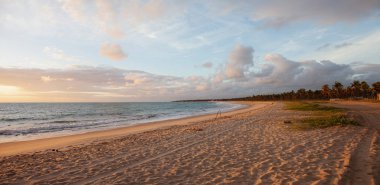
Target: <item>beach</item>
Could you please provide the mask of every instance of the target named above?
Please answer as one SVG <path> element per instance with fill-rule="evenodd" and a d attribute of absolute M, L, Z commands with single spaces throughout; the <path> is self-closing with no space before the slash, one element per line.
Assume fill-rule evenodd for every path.
<path fill-rule="evenodd" d="M 0 185 L 67 185 L 139 184 L 156 185 L 218 185 L 227 184 L 246 185 L 380 185 L 380 0 L 296 1 L 271 0 L 267 1 L 253 0 L 226 1 L 166 0 L 0 0 L 0 139 Z"/>
<path fill-rule="evenodd" d="M 379 104 L 370 104 L 370 108 L 357 111 L 353 109 L 352 114 L 372 115 L 371 119 L 363 118 L 363 126 L 340 126 L 303 131 L 291 129 L 288 124 L 284 124 L 284 120 L 295 120 L 309 116 L 309 113 L 285 110 L 283 102 L 245 102 L 250 107 L 225 113 L 218 117 L 214 114 L 144 124 L 128 127 L 61 137 L 0 144 L 0 184 L 164 184 L 360 184 L 372 184 L 379 183 L 379 173 L 380 155 L 378 126 L 370 126 L 379 123 Z M 347 108 L 358 107 L 354 104 L 334 103 L 333 106 L 343 106 Z M 367 107 L 368 103 L 361 106 Z"/>

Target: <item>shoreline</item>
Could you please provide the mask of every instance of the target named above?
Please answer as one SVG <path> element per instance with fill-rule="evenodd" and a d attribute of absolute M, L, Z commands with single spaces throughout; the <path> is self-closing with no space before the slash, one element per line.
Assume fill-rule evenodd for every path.
<path fill-rule="evenodd" d="M 207 110 L 193 114 L 189 113 L 190 114 L 176 114 L 160 117 L 159 115 L 157 118 L 149 119 L 151 118 L 136 119 L 132 121 L 125 120 L 123 121 L 118 121 L 117 125 L 110 124 L 112 125 L 104 125 L 99 127 L 83 129 L 73 130 L 64 130 L 53 132 L 49 132 L 40 134 L 32 135 L 27 135 L 23 136 L 22 134 L 17 134 L 22 136 L 20 137 L 16 136 L 17 137 L 0 138 L 0 144 L 3 143 L 18 142 L 49 138 L 66 136 L 82 134 L 93 132 L 108 130 L 129 127 L 137 125 L 158 122 L 165 121 L 174 120 L 193 117 L 219 113 L 217 112 L 221 111 L 223 113 L 241 109 L 245 107 L 244 103 L 235 103 L 232 101 L 228 102 L 215 102 L 213 103 L 228 104 L 232 107 L 227 108 L 223 108 L 213 109 Z M 82 122 L 80 121 L 74 121 L 77 122 Z"/>
<path fill-rule="evenodd" d="M 209 114 L 199 115 L 175 119 L 164 120 L 144 123 L 140 123 L 135 125 L 128 126 L 88 132 L 70 135 L 43 138 L 31 140 L 23 141 L 16 141 L 0 143 L 0 157 L 29 153 L 51 149 L 61 149 L 68 146 L 77 145 L 88 144 L 95 141 L 110 139 L 127 135 L 139 133 L 158 129 L 165 128 L 176 125 L 188 125 L 197 122 L 213 119 L 215 118 L 215 113 L 211 113 Z M 249 102 L 239 102 L 235 101 L 230 103 L 245 105 L 249 105 L 247 106 L 225 112 L 223 112 L 222 116 L 229 116 L 245 112 L 252 110 L 261 108 L 269 103 L 257 102 L 253 103 Z"/>

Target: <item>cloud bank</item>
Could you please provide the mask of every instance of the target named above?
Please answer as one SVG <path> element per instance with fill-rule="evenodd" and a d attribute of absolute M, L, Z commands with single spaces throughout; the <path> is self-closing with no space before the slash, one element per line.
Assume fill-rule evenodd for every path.
<path fill-rule="evenodd" d="M 26 97 L 30 100 L 63 101 L 69 99 L 73 101 L 166 101 L 184 99 L 223 98 L 237 97 L 285 91 L 300 88 L 318 89 L 324 84 L 331 84 L 337 81 L 347 84 L 355 80 L 365 80 L 370 83 L 380 80 L 380 64 L 355 63 L 351 64 L 338 64 L 328 60 L 318 61 L 313 60 L 301 61 L 290 60 L 279 54 L 269 54 L 264 57 L 264 62 L 253 64 L 253 48 L 247 46 L 237 45 L 230 53 L 227 61 L 214 75 L 208 78 L 197 76 L 181 77 L 153 74 L 142 71 L 128 70 L 113 68 L 78 66 L 67 69 L 31 69 L 9 68 L 0 68 L 0 87 L 11 87 L 20 91 L 13 96 Z M 0 93 L 0 97 L 6 95 Z"/>
<path fill-rule="evenodd" d="M 141 71 L 126 70 L 114 68 L 109 68 L 82 66 L 78 66 L 68 69 L 61 70 L 55 69 L 31 69 L 9 68 L 0 68 L 0 82 L 1 86 L 5 86 L 14 87 L 20 90 L 19 94 L 15 93 L 14 96 L 18 95 L 23 101 L 22 97 L 27 97 L 24 101 L 31 101 L 35 100 L 44 101 L 57 101 L 70 99 L 72 101 L 167 101 L 175 99 L 182 99 L 190 96 L 200 98 L 205 96 L 202 86 L 204 82 L 204 78 L 195 76 L 186 78 L 153 74 Z M 0 98 L 3 94 L 0 91 Z"/>

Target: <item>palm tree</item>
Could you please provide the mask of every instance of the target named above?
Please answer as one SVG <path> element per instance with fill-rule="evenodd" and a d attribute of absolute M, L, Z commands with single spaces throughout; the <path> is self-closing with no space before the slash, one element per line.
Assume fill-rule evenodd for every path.
<path fill-rule="evenodd" d="M 361 83 L 361 89 L 363 97 L 367 98 L 368 97 L 369 89 L 369 84 L 368 86 L 367 82 L 363 81 Z"/>
<path fill-rule="evenodd" d="M 354 80 L 352 84 L 351 82 L 351 86 L 353 91 L 354 96 L 356 97 L 360 96 L 361 92 L 361 83 L 357 80 L 355 80 L 355 82 Z"/>
<path fill-rule="evenodd" d="M 372 84 L 374 90 L 378 93 L 380 93 L 380 82 L 377 82 Z"/>
<path fill-rule="evenodd" d="M 353 90 L 351 86 L 348 86 L 346 89 L 346 93 L 347 97 L 351 98 L 355 95 L 354 94 Z"/>
<path fill-rule="evenodd" d="M 324 84 L 321 89 L 321 92 L 323 96 L 327 99 L 331 97 L 331 91 L 330 93 L 331 89 L 330 89 L 328 84 Z"/>
<path fill-rule="evenodd" d="M 380 82 L 377 82 L 372 84 L 374 92 L 375 91 L 377 92 L 375 93 L 374 94 L 374 95 L 376 98 L 377 100 L 379 97 L 380 96 L 376 95 L 380 93 Z"/>
<path fill-rule="evenodd" d="M 315 99 L 314 92 L 313 91 L 309 89 L 306 93 L 307 99 Z"/>
<path fill-rule="evenodd" d="M 300 88 L 302 89 L 297 90 L 297 95 L 298 99 L 305 99 L 306 91 L 304 88 Z"/>
<path fill-rule="evenodd" d="M 333 91 L 336 98 L 341 98 L 343 94 L 343 86 L 340 82 L 336 81 L 335 82 L 333 86 Z"/>

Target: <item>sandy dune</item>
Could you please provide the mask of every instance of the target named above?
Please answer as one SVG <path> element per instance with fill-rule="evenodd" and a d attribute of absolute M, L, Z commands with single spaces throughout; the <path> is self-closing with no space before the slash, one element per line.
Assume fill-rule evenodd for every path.
<path fill-rule="evenodd" d="M 284 111 L 282 103 L 267 103 L 258 108 L 253 108 L 225 115 L 216 120 L 211 118 L 199 120 L 190 124 L 177 125 L 119 137 L 94 141 L 90 144 L 66 147 L 57 151 L 50 150 L 31 154 L 21 154 L 2 157 L 0 163 L 0 184 L 24 183 L 35 184 L 226 184 L 324 184 L 349 184 L 361 179 L 369 179 L 361 173 L 352 170 L 359 161 L 353 162 L 359 159 L 366 160 L 371 168 L 378 153 L 378 135 L 375 134 L 375 142 L 371 136 L 369 158 L 362 159 L 363 155 L 358 155 L 362 143 L 366 141 L 371 128 L 351 126 L 308 131 L 298 131 L 287 128 L 283 121 L 308 115 L 302 112 Z M 376 182 L 376 177 L 369 181 L 362 181 L 369 184 Z"/>

